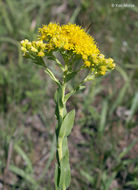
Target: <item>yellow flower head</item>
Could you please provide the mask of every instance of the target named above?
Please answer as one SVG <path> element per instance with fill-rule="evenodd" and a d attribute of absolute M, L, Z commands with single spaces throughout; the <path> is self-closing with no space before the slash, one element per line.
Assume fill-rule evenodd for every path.
<path fill-rule="evenodd" d="M 61 26 L 58 24 L 54 23 L 50 23 L 47 25 L 43 25 L 43 27 L 39 29 L 39 36 L 37 41 L 30 42 L 26 39 L 22 41 L 21 42 L 22 50 L 26 55 L 26 53 L 30 54 L 34 56 L 38 56 L 42 57 L 46 55 L 51 52 L 58 51 L 62 54 L 69 54 L 73 56 L 75 56 L 80 59 L 81 58 L 85 67 L 90 68 L 93 72 L 94 74 L 99 75 L 103 75 L 108 71 L 114 68 L 115 64 L 113 63 L 113 59 L 109 58 L 110 59 L 105 59 L 104 55 L 100 53 L 100 52 L 94 40 L 82 27 L 78 26 L 75 24 L 66 24 Z"/>
<path fill-rule="evenodd" d="M 45 56 L 44 52 L 40 51 L 38 54 L 38 56 L 43 57 Z"/>

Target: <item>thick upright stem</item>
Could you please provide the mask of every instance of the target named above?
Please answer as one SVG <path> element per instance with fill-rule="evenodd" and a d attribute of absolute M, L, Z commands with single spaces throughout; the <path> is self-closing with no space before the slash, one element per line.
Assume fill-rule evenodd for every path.
<path fill-rule="evenodd" d="M 66 190 L 66 188 L 67 187 L 63 186 L 63 190 Z"/>
<path fill-rule="evenodd" d="M 65 190 L 69 187 L 71 179 L 70 165 L 69 162 L 69 153 L 68 146 L 67 137 L 70 133 L 73 126 L 75 114 L 75 111 L 73 110 L 68 113 L 67 114 L 66 107 L 66 101 L 67 101 L 65 97 L 66 85 L 67 68 L 67 64 L 66 63 L 63 74 L 63 79 L 62 83 L 59 83 L 57 91 L 55 95 L 56 107 L 56 114 L 58 121 L 58 125 L 56 129 L 57 147 L 57 164 L 55 172 L 55 178 L 56 190 Z"/>
<path fill-rule="evenodd" d="M 59 86 L 57 91 L 58 95 L 57 93 L 57 99 L 58 99 L 56 103 L 57 104 L 57 108 L 58 112 L 56 112 L 60 115 L 57 116 L 58 120 L 58 126 L 56 130 L 57 130 L 56 134 L 57 140 L 57 152 L 58 174 L 58 178 L 59 178 L 58 182 L 60 183 L 61 177 L 61 163 L 63 156 L 63 139 L 61 138 L 59 138 L 59 133 L 64 117 L 66 114 L 66 104 L 64 100 L 65 96 L 65 92 L 66 84 L 64 83 L 63 82 L 62 86 Z M 65 184 L 63 184 L 62 189 L 59 190 L 66 190 L 66 188 Z"/>

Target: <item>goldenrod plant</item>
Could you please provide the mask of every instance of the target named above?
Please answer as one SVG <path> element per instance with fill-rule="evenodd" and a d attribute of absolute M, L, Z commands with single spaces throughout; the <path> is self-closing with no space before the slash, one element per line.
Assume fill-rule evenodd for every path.
<path fill-rule="evenodd" d="M 31 42 L 26 39 L 21 42 L 21 49 L 25 57 L 32 59 L 33 62 L 39 65 L 43 66 L 45 71 L 57 85 L 57 89 L 55 93 L 55 101 L 56 105 L 55 114 L 58 122 L 55 131 L 56 135 L 57 161 L 55 171 L 55 186 L 56 190 L 65 190 L 70 186 L 71 176 L 69 160 L 69 154 L 67 138 L 71 132 L 74 123 L 75 113 L 74 109 L 67 113 L 66 104 L 69 98 L 84 87 L 83 85 L 88 81 L 92 80 L 96 77 L 104 75 L 108 72 L 114 69 L 115 65 L 113 59 L 111 58 L 106 59 L 104 55 L 100 53 L 100 52 L 93 38 L 87 33 L 85 29 L 75 24 L 68 24 L 62 25 L 55 23 L 50 23 L 47 25 L 43 25 L 39 30 L 39 34 L 37 40 Z M 50 60 L 58 65 L 61 70 L 61 78 L 57 77 L 51 70 L 49 66 L 46 62 L 46 60 Z M 79 75 L 83 71 L 83 77 L 76 86 L 75 85 L 70 92 L 68 86 L 69 82 L 75 77 Z M 58 58 L 59 53 L 63 59 L 62 63 Z"/>

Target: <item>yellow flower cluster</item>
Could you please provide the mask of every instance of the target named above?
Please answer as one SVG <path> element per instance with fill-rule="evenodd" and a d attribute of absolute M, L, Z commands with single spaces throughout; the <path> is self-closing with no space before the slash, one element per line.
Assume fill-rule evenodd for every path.
<path fill-rule="evenodd" d="M 45 25 L 41 28 L 39 30 L 40 36 L 39 34 L 38 41 L 29 42 L 28 40 L 21 41 L 21 42 L 22 47 L 21 48 L 25 55 L 29 53 L 38 56 L 42 57 L 46 55 L 47 52 L 57 51 L 58 49 L 62 54 L 62 52 L 66 52 L 66 54 L 71 53 L 72 55 L 76 55 L 82 59 L 85 67 L 92 69 L 93 73 L 97 75 L 103 75 L 109 70 L 113 69 L 115 66 L 114 62 L 113 64 L 113 59 L 109 58 L 110 59 L 105 59 L 104 55 L 99 53 L 101 52 L 99 50 L 95 43 L 94 39 L 88 34 L 86 32 L 83 28 L 74 24 L 68 24 L 60 26 L 59 24 L 53 23 L 48 24 L 50 25 Z"/>
<path fill-rule="evenodd" d="M 21 43 L 21 49 L 24 54 L 25 55 L 29 54 L 29 53 L 33 55 L 38 55 L 36 56 L 44 57 L 45 55 L 44 50 L 45 52 L 46 46 L 45 42 L 44 44 L 42 40 L 29 42 L 26 38 L 25 40 L 22 40 Z"/>

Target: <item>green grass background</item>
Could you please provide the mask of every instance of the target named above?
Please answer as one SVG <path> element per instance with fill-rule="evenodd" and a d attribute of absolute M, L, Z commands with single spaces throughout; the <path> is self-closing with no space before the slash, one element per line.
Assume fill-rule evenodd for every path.
<path fill-rule="evenodd" d="M 123 1 L 103 0 L 99 1 L 89 0 L 56 0 L 0 0 L 0 189 L 5 190 L 54 190 L 54 184 L 55 143 L 54 131 L 56 122 L 54 115 L 55 103 L 54 105 L 53 97 L 56 87 L 53 83 L 40 67 L 35 65 L 29 60 L 24 59 L 21 54 L 19 42 L 23 39 L 27 38 L 33 41 L 36 37 L 38 28 L 43 24 L 48 24 L 50 21 L 62 23 L 60 24 L 71 22 L 87 27 L 91 24 L 89 32 L 96 39 L 98 47 L 108 57 L 112 57 L 116 63 L 116 70 L 105 76 L 87 84 L 87 88 L 70 99 L 68 103 L 68 109 L 75 107 L 76 111 L 75 125 L 69 140 L 70 157 L 72 177 L 72 182 L 69 190 L 138 190 L 138 146 L 137 142 L 138 128 L 137 120 L 138 108 L 138 94 L 137 90 L 138 80 L 138 55 L 137 51 L 138 47 L 138 9 L 136 1 Z M 122 3 L 134 4 L 134 7 L 122 8 L 112 7 L 113 3 L 123 4 Z"/>

